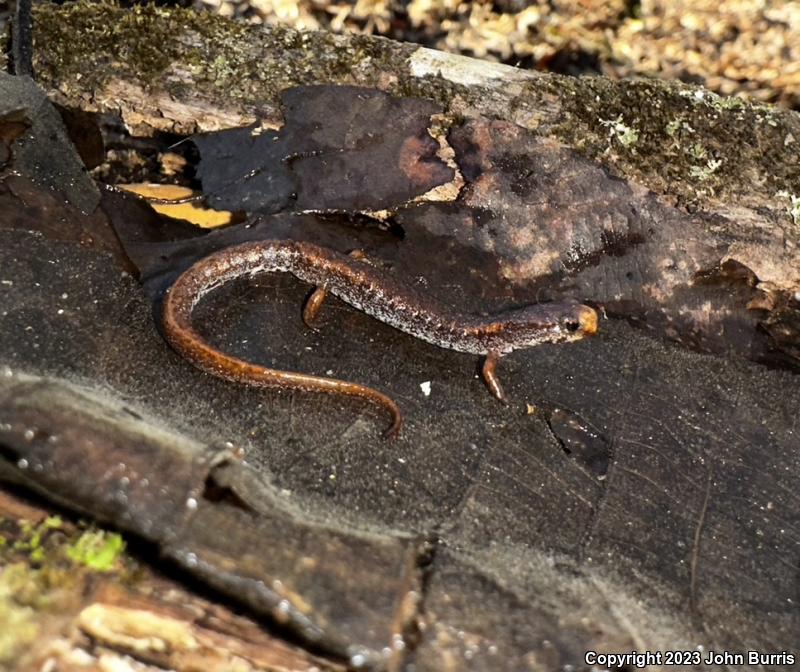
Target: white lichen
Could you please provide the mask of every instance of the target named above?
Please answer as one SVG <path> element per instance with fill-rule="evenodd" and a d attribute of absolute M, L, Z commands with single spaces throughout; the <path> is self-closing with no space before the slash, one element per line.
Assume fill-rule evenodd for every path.
<path fill-rule="evenodd" d="M 615 137 L 623 146 L 630 147 L 636 144 L 639 139 L 639 131 L 623 123 L 621 114 L 615 120 L 608 120 L 600 119 L 600 124 L 608 128 L 610 137 Z"/>
<path fill-rule="evenodd" d="M 776 193 L 776 197 L 784 198 L 790 201 L 786 210 L 795 225 L 800 225 L 800 196 L 788 192 L 784 190 L 782 190 Z"/>
<path fill-rule="evenodd" d="M 704 146 L 699 143 L 695 143 L 688 148 L 687 153 L 694 159 L 700 161 L 705 160 L 707 156 L 707 151 Z"/>
<path fill-rule="evenodd" d="M 700 181 L 704 181 L 710 178 L 722 164 L 722 160 L 710 158 L 706 163 L 705 166 L 693 166 L 690 168 L 689 175 L 694 178 Z"/>

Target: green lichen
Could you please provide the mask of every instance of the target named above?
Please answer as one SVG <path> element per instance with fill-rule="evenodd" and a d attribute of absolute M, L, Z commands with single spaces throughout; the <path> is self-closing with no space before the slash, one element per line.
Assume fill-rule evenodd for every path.
<path fill-rule="evenodd" d="M 699 143 L 694 143 L 688 147 L 686 151 L 690 157 L 698 161 L 704 160 L 708 155 L 707 150 Z"/>
<path fill-rule="evenodd" d="M 722 164 L 722 161 L 717 159 L 709 159 L 704 166 L 692 166 L 689 172 L 690 176 L 702 182 L 708 180 L 719 168 Z"/>
<path fill-rule="evenodd" d="M 125 548 L 125 542 L 119 534 L 98 530 L 84 532 L 74 543 L 66 548 L 66 555 L 74 562 L 85 566 L 95 571 L 106 572 L 113 570 Z"/>
<path fill-rule="evenodd" d="M 600 119 L 600 124 L 609 129 L 609 135 L 615 138 L 622 145 L 629 148 L 635 145 L 639 139 L 639 132 L 622 122 L 622 115 L 618 115 L 616 119 L 612 120 L 606 120 Z"/>
<path fill-rule="evenodd" d="M 708 103 L 720 110 L 742 109 L 746 106 L 746 102 L 742 98 L 735 96 L 721 96 L 712 92 L 708 92 Z"/>
<path fill-rule="evenodd" d="M 689 142 L 688 138 L 692 135 L 696 134 L 695 130 L 687 120 L 682 117 L 680 117 L 670 121 L 665 128 L 665 132 L 668 137 L 673 138 L 683 143 Z"/>

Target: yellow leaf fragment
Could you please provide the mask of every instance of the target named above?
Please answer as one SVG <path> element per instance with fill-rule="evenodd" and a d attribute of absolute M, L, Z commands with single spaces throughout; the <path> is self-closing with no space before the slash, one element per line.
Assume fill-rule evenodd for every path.
<path fill-rule="evenodd" d="M 202 207 L 197 200 L 192 202 L 169 204 L 151 202 L 151 206 L 159 213 L 172 218 L 185 220 L 202 228 L 215 228 L 229 224 L 232 220 L 232 213 L 227 211 L 218 211 Z M 139 184 L 117 185 L 124 190 L 137 194 L 150 201 L 154 199 L 163 200 L 183 200 L 197 195 L 197 193 L 184 186 L 140 183 Z"/>

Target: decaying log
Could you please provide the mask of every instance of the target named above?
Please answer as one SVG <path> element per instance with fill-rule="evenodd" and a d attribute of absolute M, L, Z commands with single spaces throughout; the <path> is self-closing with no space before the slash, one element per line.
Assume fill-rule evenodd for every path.
<path fill-rule="evenodd" d="M 576 296 L 603 304 L 607 312 L 640 322 L 659 333 L 705 351 L 726 352 L 732 349 L 759 361 L 797 368 L 800 276 L 800 121 L 794 112 L 717 96 L 700 88 L 656 81 L 616 82 L 602 78 L 576 79 L 523 71 L 379 39 L 246 26 L 207 14 L 149 8 L 126 11 L 107 6 L 77 4 L 63 8 L 43 6 L 37 15 L 37 74 L 53 100 L 67 108 L 120 117 L 132 135 L 186 134 L 252 123 L 278 127 L 283 123 L 281 91 L 302 84 L 354 84 L 398 95 L 428 98 L 441 106 L 441 117 L 434 130 L 444 145 L 461 142 L 460 163 L 474 144 L 483 158 L 471 169 L 487 175 L 445 198 L 474 209 L 473 226 L 463 227 L 469 245 L 500 257 L 502 279 L 513 284 L 564 276 Z M 491 200 L 515 187 L 518 198 L 492 213 Z M 479 230 L 487 218 L 502 219 L 503 233 L 494 237 Z M 532 238 L 524 233 L 531 218 L 545 234 Z"/>
<path fill-rule="evenodd" d="M 258 622 L 215 602 L 212 595 L 203 596 L 182 586 L 179 581 L 163 574 L 151 564 L 135 560 L 120 541 L 119 535 L 76 523 L 58 514 L 44 502 L 29 499 L 20 491 L 8 492 L 0 489 L 0 517 L 5 543 L 0 551 L 3 592 L 0 602 L 4 637 L 0 655 L 0 667 L 4 670 L 75 669 L 97 670 L 115 665 L 125 670 L 136 659 L 136 669 L 148 672 L 169 669 L 184 672 L 200 669 L 219 672 L 234 669 L 250 672 L 289 670 L 300 672 L 342 672 L 345 668 L 310 654 L 259 627 Z"/>
<path fill-rule="evenodd" d="M 272 161 L 298 188 L 291 198 L 266 200 L 257 217 L 206 235 L 158 219 L 148 207 L 76 176 L 67 186 L 49 183 L 41 157 L 71 151 L 45 102 L 19 81 L 0 80 L 0 151 L 0 292 L 0 477 L 152 542 L 178 571 L 198 578 L 336 664 L 418 670 L 545 670 L 586 667 L 584 652 L 681 649 L 788 654 L 796 644 L 800 503 L 794 488 L 800 465 L 797 434 L 800 280 L 800 120 L 796 114 L 671 83 L 568 78 L 525 72 L 375 39 L 256 28 L 193 12 L 80 4 L 37 9 L 35 73 L 52 101 L 101 125 L 114 118 L 132 138 L 164 139 L 259 122 L 293 159 Z M 604 314 L 599 337 L 572 345 L 519 352 L 502 363 L 512 406 L 490 404 L 468 357 L 429 346 L 332 301 L 320 332 L 309 333 L 296 317 L 306 289 L 282 276 L 222 288 L 197 308 L 206 336 L 248 359 L 343 376 L 392 391 L 408 417 L 404 436 L 394 445 L 379 439 L 372 414 L 342 400 L 264 394 L 201 375 L 170 351 L 156 332 L 151 301 L 190 260 L 227 244 L 270 236 L 310 238 L 340 250 L 361 249 L 404 280 L 422 283 L 450 303 L 477 311 L 564 296 L 591 302 Z M 348 113 L 364 108 L 424 115 L 439 146 L 438 188 L 394 203 L 385 176 L 432 168 L 414 130 L 370 127 L 369 118 L 332 133 L 331 101 Z M 363 146 L 392 147 L 368 208 L 351 193 L 341 203 L 325 153 L 353 161 L 352 136 Z"/>

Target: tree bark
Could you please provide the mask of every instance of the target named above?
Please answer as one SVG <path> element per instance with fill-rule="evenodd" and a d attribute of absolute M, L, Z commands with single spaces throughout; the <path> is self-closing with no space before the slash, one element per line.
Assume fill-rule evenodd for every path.
<path fill-rule="evenodd" d="M 582 668 L 586 651 L 750 649 L 779 656 L 796 646 L 800 503 L 793 484 L 800 466 L 797 433 L 800 289 L 800 120 L 797 114 L 669 82 L 570 78 L 523 71 L 378 39 L 249 26 L 190 11 L 80 3 L 36 8 L 34 70 L 48 97 L 66 109 L 122 122 L 130 139 L 184 136 L 260 122 L 286 152 L 257 171 L 287 170 L 302 212 L 281 201 L 246 222 L 203 236 L 157 219 L 147 207 L 80 181 L 72 161 L 66 203 L 53 196 L 61 186 L 40 179 L 58 133 L 33 93 L 12 106 L 0 97 L 0 187 L 0 266 L 5 294 L 0 333 L 0 477 L 149 540 L 178 568 L 279 625 L 336 666 L 429 670 Z M 307 291 L 286 277 L 221 289 L 197 309 L 210 338 L 261 362 L 277 356 L 322 372 L 335 366 L 398 396 L 409 419 L 404 437 L 393 446 L 376 438 L 370 419 L 339 401 L 259 394 L 199 374 L 170 352 L 153 328 L 150 298 L 126 272 L 109 219 L 147 290 L 154 294 L 190 260 L 233 242 L 268 236 L 308 237 L 340 250 L 364 249 L 406 282 L 422 283 L 451 303 L 481 312 L 556 297 L 591 302 L 603 316 L 598 339 L 519 352 L 505 362 L 513 404 L 504 409 L 487 401 L 467 358 L 420 342 L 334 303 L 323 330 L 310 334 L 292 317 Z M 337 201 L 341 175 L 375 176 L 367 192 L 392 195 L 387 175 L 413 189 L 420 174 L 454 177 L 436 191 L 360 207 L 361 192 Z M 436 171 L 414 126 L 386 123 L 397 109 L 438 142 Z M 331 130 L 343 110 L 357 120 L 337 139 Z M 299 670 L 313 659 L 293 650 L 287 654 Z M 386 170 L 363 166 L 380 149 Z M 9 100 L 20 84 L 0 83 Z"/>

